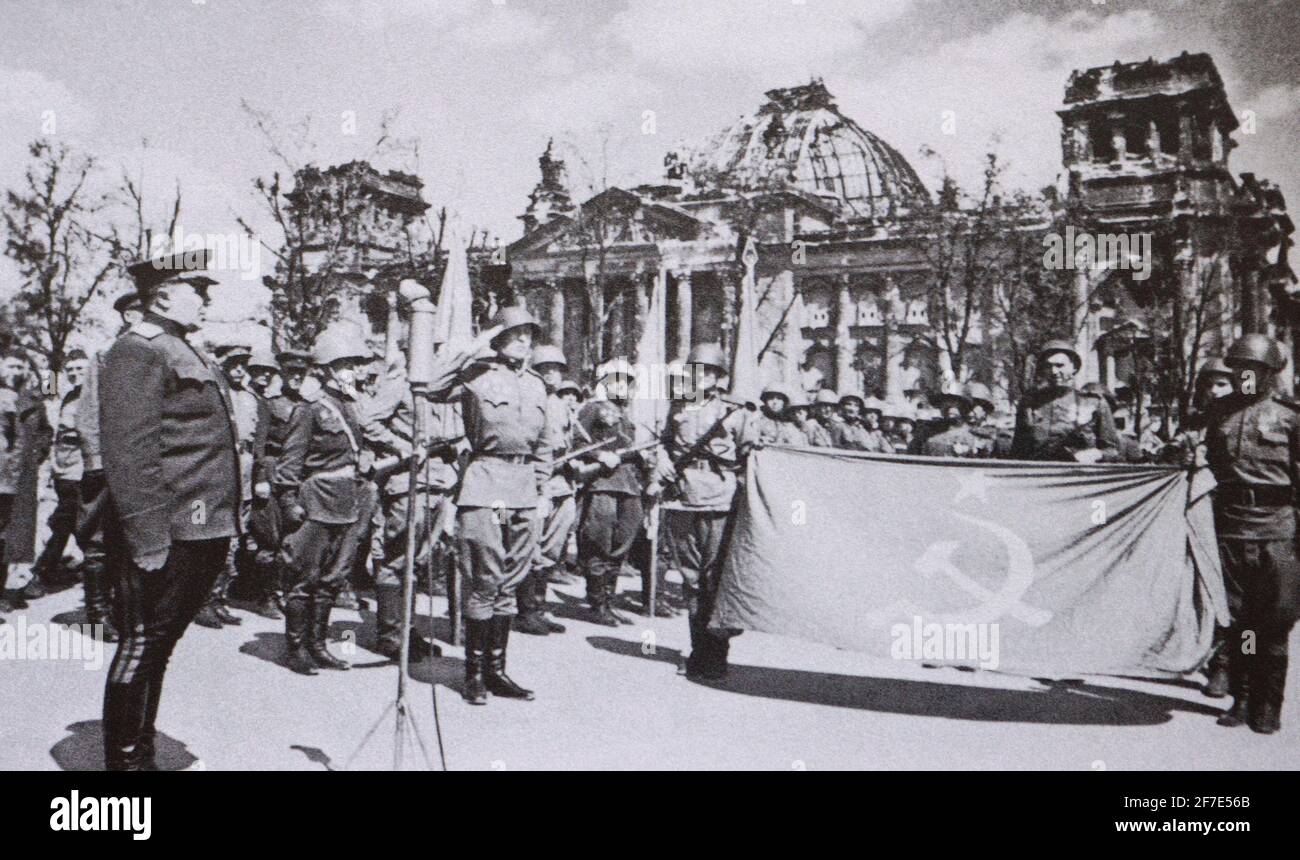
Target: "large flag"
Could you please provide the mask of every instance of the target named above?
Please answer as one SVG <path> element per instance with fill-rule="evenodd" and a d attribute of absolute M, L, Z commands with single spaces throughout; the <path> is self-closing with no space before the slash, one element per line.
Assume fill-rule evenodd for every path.
<path fill-rule="evenodd" d="M 434 330 L 434 341 L 436 345 L 454 344 L 459 345 L 467 344 L 473 338 L 472 315 L 472 295 L 469 280 L 466 250 L 458 234 L 452 229 L 448 237 L 448 256 L 438 296 L 436 320 Z"/>
<path fill-rule="evenodd" d="M 648 440 L 659 432 L 668 412 L 667 383 L 665 370 L 667 361 L 665 324 L 666 272 L 660 269 L 654 281 L 642 332 L 636 350 L 637 390 L 630 409 L 631 416 L 636 425 L 637 441 Z"/>
<path fill-rule="evenodd" d="M 755 271 L 758 256 L 755 242 L 751 236 L 747 241 L 742 257 L 746 269 L 741 288 L 740 303 L 730 377 L 730 393 L 734 398 L 757 402 L 761 393 L 762 381 L 759 377 L 757 320 L 756 316 Z"/>
<path fill-rule="evenodd" d="M 1226 605 L 1207 487 L 1181 470 L 1161 466 L 1085 465 L 895 456 L 819 449 L 767 447 L 751 455 L 711 624 L 805 638 L 878 656 L 936 664 L 968 665 L 1039 677 L 1111 674 L 1162 677 L 1195 671 L 1209 652 L 1216 620 L 1226 620 Z"/>

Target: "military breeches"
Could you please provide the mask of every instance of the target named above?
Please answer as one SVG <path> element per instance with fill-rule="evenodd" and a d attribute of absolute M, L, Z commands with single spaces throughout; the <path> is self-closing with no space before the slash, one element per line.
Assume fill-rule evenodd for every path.
<path fill-rule="evenodd" d="M 40 577 L 45 577 L 54 573 L 59 569 L 63 553 L 70 538 L 76 533 L 80 500 L 80 482 L 73 480 L 55 479 L 55 487 L 57 502 L 47 522 L 51 532 L 42 552 L 33 567 L 33 572 Z"/>
<path fill-rule="evenodd" d="M 1233 631 L 1232 637 L 1239 639 L 1242 632 L 1253 631 L 1256 637 L 1258 653 L 1279 656 L 1287 655 L 1287 639 L 1300 611 L 1300 564 L 1293 539 L 1265 540 L 1249 540 L 1221 538 L 1219 547 Z M 1240 642 L 1229 642 L 1232 647 L 1240 647 Z"/>
<path fill-rule="evenodd" d="M 465 617 L 472 620 L 486 620 L 496 616 L 511 616 L 517 613 L 516 590 L 529 572 L 538 533 L 535 508 L 502 508 L 464 507 L 458 511 L 456 540 L 458 573 L 463 584 L 464 601 L 463 612 Z"/>
<path fill-rule="evenodd" d="M 358 551 L 369 530 L 371 511 L 367 496 L 363 496 L 362 507 L 355 522 L 334 524 L 308 520 L 282 540 L 280 559 L 288 581 L 286 585 L 286 599 L 311 597 L 334 598 L 346 584 Z"/>
<path fill-rule="evenodd" d="M 686 600 L 689 615 L 707 617 L 711 614 L 721 567 L 721 554 L 729 511 L 663 510 L 664 535 L 673 566 L 683 577 L 683 593 Z"/>
<path fill-rule="evenodd" d="M 566 545 L 577 519 L 577 508 L 574 496 L 570 495 L 552 498 L 553 508 L 541 524 L 537 550 L 534 555 L 533 566 L 536 570 L 548 570 L 564 562 Z"/>
<path fill-rule="evenodd" d="M 282 512 L 278 501 L 273 495 L 263 499 L 254 498 L 251 503 L 251 510 L 248 520 L 248 532 L 256 546 L 256 560 L 259 565 L 271 564 L 275 563 L 282 539 Z"/>
<path fill-rule="evenodd" d="M 383 504 L 382 547 L 382 563 L 376 578 L 376 587 L 401 586 L 405 575 L 406 551 L 408 536 L 407 522 L 408 498 L 406 494 L 386 497 Z M 432 530 L 438 505 L 443 496 L 430 490 L 427 503 L 417 504 L 413 523 L 415 530 L 415 569 L 418 582 L 421 573 L 431 562 L 437 563 L 438 559 L 430 556 L 440 552 L 440 546 L 432 542 Z M 418 498 L 423 502 L 427 498 L 422 492 Z"/>
<path fill-rule="evenodd" d="M 641 497 L 608 493 L 590 493 L 587 498 L 577 536 L 579 563 L 588 577 L 617 576 L 637 537 L 643 515 Z"/>

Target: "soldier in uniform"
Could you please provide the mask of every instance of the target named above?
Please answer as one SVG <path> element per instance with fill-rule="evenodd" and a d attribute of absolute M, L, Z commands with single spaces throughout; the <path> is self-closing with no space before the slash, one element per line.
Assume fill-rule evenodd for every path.
<path fill-rule="evenodd" d="M 1118 439 L 1110 410 L 1104 398 L 1081 391 L 1074 386 L 1074 378 L 1082 365 L 1081 358 L 1068 341 L 1054 340 L 1045 344 L 1036 357 L 1041 386 L 1023 396 L 1018 404 L 1015 429 L 1010 452 L 1012 459 L 1092 463 L 1117 461 L 1119 457 Z"/>
<path fill-rule="evenodd" d="M 470 454 L 460 485 L 456 529 L 457 561 L 465 587 L 466 667 L 464 697 L 470 704 L 486 704 L 488 694 L 531 701 L 534 693 L 518 685 L 506 673 L 507 651 L 513 616 L 517 610 L 516 589 L 529 573 L 537 538 L 537 510 L 544 486 L 551 476 L 552 451 L 556 444 L 548 418 L 546 385 L 526 364 L 540 328 L 530 314 L 521 307 L 505 307 L 497 314 L 493 324 L 474 344 L 479 352 L 487 339 L 493 354 L 478 361 L 475 354 L 448 357 L 430 387 L 431 397 L 440 402 L 460 401 Z"/>
<path fill-rule="evenodd" d="M 838 410 L 840 399 L 834 390 L 824 388 L 817 391 L 811 407 L 813 417 L 803 428 L 807 436 L 809 445 L 816 447 L 835 447 L 835 428 L 841 420 Z"/>
<path fill-rule="evenodd" d="M 80 503 L 77 520 L 77 539 L 83 553 L 82 573 L 87 616 L 90 623 L 103 625 L 104 642 L 117 642 L 118 636 L 112 617 L 114 602 L 111 592 L 115 579 L 104 541 L 104 518 L 108 502 L 102 462 L 99 422 L 99 380 L 106 354 L 100 351 L 89 363 L 83 382 L 76 419 L 76 427 L 81 446 L 83 469 L 79 490 Z M 113 307 L 123 321 L 116 336 L 120 336 L 143 319 L 144 310 L 139 292 L 134 289 L 115 300 Z"/>
<path fill-rule="evenodd" d="M 225 375 L 237 429 L 241 480 L 241 499 L 239 511 L 241 525 L 240 538 L 231 541 L 227 562 L 213 589 L 212 593 L 194 621 L 201 626 L 218 630 L 224 625 L 238 626 L 242 620 L 232 613 L 228 604 L 229 591 L 245 555 L 252 501 L 253 466 L 255 461 L 254 448 L 257 442 L 259 403 L 255 395 L 246 387 L 247 364 L 252 351 L 246 344 L 221 344 L 212 350 Z"/>
<path fill-rule="evenodd" d="M 783 384 L 774 382 L 765 386 L 760 396 L 761 408 L 758 414 L 746 422 L 744 440 L 741 447 L 741 459 L 745 457 L 751 449 L 768 445 L 808 445 L 807 436 L 791 415 L 791 407 L 794 397 L 790 388 Z"/>
<path fill-rule="evenodd" d="M 636 428 L 627 410 L 635 385 L 634 371 L 627 359 L 617 358 L 603 366 L 598 380 L 605 389 L 607 399 L 594 399 L 585 403 L 577 418 L 585 435 L 595 443 L 613 439 L 610 444 L 577 462 L 573 470 L 576 478 L 582 485 L 582 516 L 577 529 L 578 563 L 585 576 L 587 598 L 595 623 L 611 627 L 632 622 L 614 610 L 619 574 L 638 537 L 644 513 L 642 496 L 645 490 L 644 460 L 634 455 L 622 456 L 617 452 L 636 444 Z"/>
<path fill-rule="evenodd" d="M 279 548 L 278 517 L 271 513 L 276 506 L 271 497 L 272 464 L 267 458 L 279 454 L 287 429 L 288 411 L 283 414 L 284 427 L 278 427 L 280 419 L 276 413 L 275 399 L 269 396 L 272 382 L 280 373 L 279 363 L 269 348 L 252 349 L 247 365 L 248 377 L 247 388 L 256 399 L 256 430 L 254 436 L 251 484 L 252 492 L 247 520 L 251 558 L 250 576 L 253 581 L 248 591 L 254 603 L 254 613 L 271 620 L 281 620 L 283 616 L 279 608 L 280 577 L 277 556 Z M 271 449 L 271 434 L 278 429 L 280 434 L 275 446 Z"/>
<path fill-rule="evenodd" d="M 921 446 L 922 453 L 929 456 L 968 458 L 984 458 L 991 455 L 992 443 L 990 439 L 977 435 L 968 423 L 969 415 L 972 410 L 972 402 L 965 394 L 951 393 L 942 393 L 934 396 L 932 400 L 941 413 L 945 427 L 939 432 L 928 437 Z"/>
<path fill-rule="evenodd" d="M 1205 433 L 1207 461 L 1218 482 L 1213 497 L 1217 533 L 1232 626 L 1227 636 L 1229 688 L 1234 698 L 1232 707 L 1218 719 L 1220 725 L 1233 727 L 1246 723 L 1257 733 L 1268 734 L 1278 731 L 1288 663 L 1288 638 L 1300 610 L 1300 562 L 1296 554 L 1296 491 L 1300 476 L 1300 404 L 1274 394 L 1275 377 L 1287 364 L 1281 345 L 1263 334 L 1247 334 L 1232 344 L 1224 359 L 1234 374 L 1234 392 L 1211 403 Z"/>
<path fill-rule="evenodd" d="M 668 418 L 662 442 L 667 456 L 661 459 L 656 477 L 665 488 L 664 522 L 669 554 L 681 575 L 687 604 L 692 651 L 684 669 L 689 676 L 717 678 L 725 676 L 729 646 L 727 631 L 711 631 L 708 626 L 718 588 L 724 532 L 737 486 L 738 447 L 742 440 L 746 415 L 720 397 L 719 384 L 726 371 L 725 357 L 718 344 L 701 344 L 692 349 L 686 362 L 694 371 L 695 400 L 685 405 L 675 404 Z"/>
<path fill-rule="evenodd" d="M 886 450 L 883 435 L 873 426 L 869 427 L 864 420 L 864 409 L 866 402 L 861 396 L 849 393 L 842 396 L 838 402 L 840 420 L 830 426 L 834 447 L 853 450 L 879 452 Z M 873 416 L 873 421 L 878 417 L 878 410 Z"/>
<path fill-rule="evenodd" d="M 189 339 L 202 323 L 211 279 L 200 273 L 207 261 L 207 252 L 187 252 L 129 266 L 146 309 L 144 319 L 118 338 L 106 354 L 98 381 L 100 444 L 110 507 L 104 526 L 106 549 L 116 576 L 116 611 L 122 638 L 107 675 L 103 720 L 106 763 L 111 770 L 153 769 L 155 722 L 167 663 L 175 646 L 207 598 L 225 562 L 230 541 L 239 534 L 240 475 L 233 412 L 221 369 Z"/>
<path fill-rule="evenodd" d="M 915 417 L 913 409 L 909 403 L 891 401 L 887 407 L 892 419 L 892 428 L 887 438 L 894 453 L 899 454 L 913 453 L 913 446 L 915 438 Z"/>
<path fill-rule="evenodd" d="M 327 648 L 330 614 L 339 590 L 344 586 L 369 523 L 373 499 L 366 481 L 357 404 L 356 369 L 371 360 L 359 330 L 337 322 L 318 334 L 311 356 L 321 377 L 321 386 L 292 411 L 288 435 L 276 463 L 274 481 L 282 508 L 283 535 L 280 558 L 288 582 L 284 610 L 289 668 L 301 674 L 314 675 L 317 668 L 347 670 L 348 663 L 333 656 Z"/>
<path fill-rule="evenodd" d="M 515 630 L 535 635 L 565 632 L 565 626 L 547 618 L 545 613 L 548 584 L 553 570 L 564 565 L 567 543 L 577 521 L 575 489 L 570 470 L 561 468 L 553 473 L 543 490 L 549 502 L 541 508 L 547 513 L 539 522 L 539 539 L 528 576 L 517 590 L 519 612 L 515 621 Z M 531 367 L 542 379 L 548 390 L 547 408 L 557 445 L 553 455 L 559 457 L 571 450 L 583 432 L 572 410 L 560 397 L 558 390 L 567 366 L 567 360 L 562 350 L 552 345 L 539 345 L 534 348 Z"/>
<path fill-rule="evenodd" d="M 62 557 L 69 540 L 76 534 L 78 512 L 80 505 L 80 482 L 83 475 L 83 462 L 80 439 L 77 429 L 77 418 L 82 390 L 80 386 L 88 365 L 87 355 L 81 350 L 73 350 L 67 354 L 64 370 L 69 389 L 60 402 L 54 436 L 51 474 L 56 495 L 56 505 L 48 520 L 50 534 L 42 551 L 32 568 L 32 578 L 22 594 L 26 599 L 34 599 L 44 596 L 48 587 L 56 588 L 70 579 L 62 571 Z M 94 614 L 87 603 L 88 615 Z"/>
<path fill-rule="evenodd" d="M 18 410 L 19 393 L 24 386 L 27 366 L 27 357 L 17 350 L 13 349 L 0 354 L 0 531 L 0 612 L 10 612 L 26 603 L 18 597 L 12 603 L 5 590 L 9 566 L 7 539 L 18 483 L 18 474 L 23 457 L 24 436 Z"/>
<path fill-rule="evenodd" d="M 39 386 L 40 381 L 27 355 L 20 350 L 13 350 L 3 358 L 7 391 L 4 409 L 7 413 L 4 430 L 9 454 L 4 465 L 7 476 L 0 479 L 0 495 L 9 495 L 7 524 L 0 538 L 4 545 L 3 565 L 34 562 L 39 500 L 39 470 L 51 447 L 53 431 L 49 424 Z M 38 581 L 34 589 L 18 592 L 13 599 L 14 608 L 26 608 L 26 597 L 45 594 Z M 2 592 L 5 573 L 0 579 L 0 592 Z"/>

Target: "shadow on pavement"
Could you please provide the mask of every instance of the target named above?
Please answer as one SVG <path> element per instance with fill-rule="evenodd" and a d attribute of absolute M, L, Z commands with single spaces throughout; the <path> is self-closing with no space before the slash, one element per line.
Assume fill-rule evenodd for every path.
<path fill-rule="evenodd" d="M 60 769 L 67 771 L 104 771 L 103 740 L 101 722 L 97 720 L 86 720 L 71 724 L 66 729 L 70 734 L 53 745 L 49 753 Z M 198 759 L 190 753 L 184 743 L 174 739 L 162 732 L 158 732 L 156 738 L 156 750 L 155 761 L 160 771 L 178 771 L 191 767 Z"/>
<path fill-rule="evenodd" d="M 1082 683 L 1055 683 L 1042 690 L 1015 690 L 904 679 L 873 677 L 732 664 L 727 678 L 719 681 L 692 681 L 703 686 L 736 694 L 893 714 L 991 722 L 1013 722 L 1070 725 L 1146 726 L 1167 723 L 1177 711 L 1212 717 L 1220 715 L 1220 708 L 1147 692 Z M 661 662 L 677 662 L 677 651 L 661 648 L 650 654 L 643 653 L 640 642 L 597 636 L 587 638 L 593 647 L 616 654 Z"/>

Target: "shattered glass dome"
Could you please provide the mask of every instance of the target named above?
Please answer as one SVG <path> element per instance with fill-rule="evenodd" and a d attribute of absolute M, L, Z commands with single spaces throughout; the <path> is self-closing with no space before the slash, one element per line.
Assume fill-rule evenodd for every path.
<path fill-rule="evenodd" d="M 805 85 L 767 91 L 767 101 L 753 114 L 744 117 L 682 158 L 688 172 L 702 187 L 728 187 L 743 190 L 758 190 L 787 184 L 822 197 L 837 200 L 848 218 L 887 218 L 929 201 L 928 194 L 914 169 L 898 151 L 841 113 L 820 79 Z"/>

